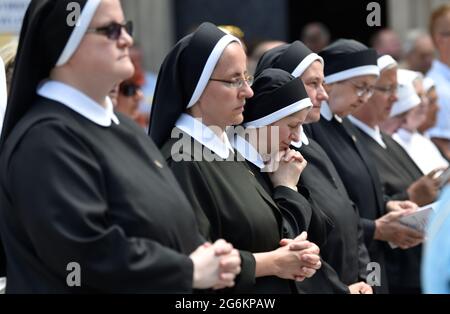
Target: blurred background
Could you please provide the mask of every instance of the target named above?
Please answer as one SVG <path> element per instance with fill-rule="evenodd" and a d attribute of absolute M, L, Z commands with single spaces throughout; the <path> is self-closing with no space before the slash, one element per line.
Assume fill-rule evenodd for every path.
<path fill-rule="evenodd" d="M 388 0 L 368 1 L 364 0 L 346 1 L 330 1 L 316 0 L 310 1 L 287 0 L 121 0 L 127 17 L 135 22 L 136 62 L 144 73 L 145 80 L 140 79 L 143 94 L 135 99 L 140 102 L 139 111 L 145 115 L 149 110 L 157 73 L 164 57 L 177 40 L 193 30 L 202 22 L 209 21 L 218 25 L 226 25 L 234 35 L 241 37 L 247 46 L 250 71 L 265 50 L 284 41 L 303 40 L 311 49 L 318 51 L 338 37 L 353 38 L 375 48 L 382 53 L 389 53 L 399 61 L 403 59 L 411 30 L 427 32 L 430 13 L 436 7 L 449 1 L 437 0 Z M 18 35 L 23 15 L 30 0 L 0 0 L 0 47 Z M 367 10 L 369 3 L 375 3 L 379 8 L 379 25 L 369 26 L 367 22 L 368 15 L 374 10 Z"/>

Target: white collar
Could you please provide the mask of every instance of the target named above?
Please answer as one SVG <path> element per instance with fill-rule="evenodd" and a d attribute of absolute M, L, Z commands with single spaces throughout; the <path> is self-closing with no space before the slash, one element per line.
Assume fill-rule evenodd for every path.
<path fill-rule="evenodd" d="M 206 147 L 212 151 L 220 157 L 226 159 L 229 157 L 230 151 L 233 152 L 233 148 L 231 145 L 225 132 L 223 132 L 221 139 L 208 127 L 201 122 L 202 121 L 196 119 L 189 114 L 183 113 L 176 122 L 175 126 L 184 132 L 188 134 L 193 138 Z"/>
<path fill-rule="evenodd" d="M 348 117 L 350 121 L 362 131 L 372 138 L 373 139 L 381 146 L 385 149 L 387 148 L 387 147 L 382 138 L 379 126 L 375 126 L 375 128 L 373 128 L 356 118 L 350 115 Z"/>
<path fill-rule="evenodd" d="M 298 142 L 291 142 L 291 145 L 297 148 L 303 147 L 301 146 L 303 145 L 309 145 L 309 140 L 306 135 L 304 131 L 304 130 L 303 126 L 300 126 L 300 141 Z"/>
<path fill-rule="evenodd" d="M 262 170 L 265 166 L 262 156 L 259 153 L 254 147 L 253 145 L 240 136 L 236 134 L 234 134 L 230 139 L 231 145 L 248 161 L 252 163 L 256 166 Z"/>
<path fill-rule="evenodd" d="M 113 105 L 109 97 L 106 98 L 106 108 L 105 108 L 80 91 L 64 83 L 50 80 L 42 83 L 37 90 L 37 94 L 43 97 L 53 100 L 66 106 L 94 123 L 104 127 L 110 127 L 112 120 L 115 124 L 119 124 L 119 120 L 113 110 Z"/>
<path fill-rule="evenodd" d="M 326 101 L 323 101 L 321 105 L 321 109 L 320 112 L 323 118 L 324 118 L 328 121 L 330 121 L 334 118 L 333 117 L 340 123 L 342 123 L 342 118 L 332 112 L 331 109 Z"/>

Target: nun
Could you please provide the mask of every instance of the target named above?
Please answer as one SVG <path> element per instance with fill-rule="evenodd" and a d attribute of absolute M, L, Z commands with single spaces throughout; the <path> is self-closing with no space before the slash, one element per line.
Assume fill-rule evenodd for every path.
<path fill-rule="evenodd" d="M 240 268 L 240 259 L 237 251 L 229 244 L 222 240 L 212 244 L 205 242 L 198 232 L 193 210 L 156 147 L 139 127 L 123 115 L 114 113 L 107 94 L 115 84 L 131 76 L 134 70 L 127 52 L 132 43 L 130 22 L 125 23 L 119 0 L 32 0 L 25 15 L 1 140 L 0 175 L 1 189 L 0 230 L 7 258 L 7 293 L 188 293 L 195 289 L 231 287 Z M 69 4 L 79 6 L 81 14 L 70 23 L 71 13 Z"/>
<path fill-rule="evenodd" d="M 268 193 L 274 194 L 276 189 L 280 184 L 277 177 L 279 172 L 285 171 L 284 175 L 289 181 L 289 185 L 298 190 L 297 185 L 301 173 L 289 168 L 296 167 L 298 163 L 289 163 L 288 160 L 298 160 L 302 172 L 308 163 L 299 153 L 289 148 L 292 137 L 298 140 L 299 132 L 299 127 L 303 122 L 312 105 L 301 82 L 294 80 L 290 74 L 282 70 L 276 69 L 267 69 L 257 78 L 253 89 L 256 95 L 247 102 L 244 117 L 243 128 L 236 128 L 234 134 L 230 135 L 230 141 L 239 154 L 244 157 L 255 176 Z M 311 213 L 311 219 L 303 223 L 309 235 L 309 239 L 320 245 L 326 241 L 328 231 L 332 226 L 325 215 L 321 211 Z M 286 219 L 292 214 L 292 221 L 303 220 L 300 214 L 293 211 L 286 215 Z M 309 198 L 309 191 L 303 189 L 298 191 L 304 198 Z M 298 235 L 301 230 L 290 230 L 291 237 Z"/>
<path fill-rule="evenodd" d="M 365 241 L 372 261 L 380 264 L 381 274 L 375 281 L 380 292 L 386 292 L 388 288 L 388 281 L 385 272 L 384 249 L 393 236 L 391 232 L 392 221 L 398 218 L 395 213 L 386 214 L 387 210 L 396 209 L 401 205 L 397 202 L 392 201 L 385 203 L 381 182 L 374 163 L 366 149 L 357 138 L 357 131 L 347 117 L 370 98 L 374 90 L 374 85 L 379 75 L 379 69 L 377 65 L 377 55 L 374 49 L 370 49 L 355 40 L 339 39 L 318 54 L 324 59 L 325 88 L 329 97 L 328 101 L 322 102 L 321 111 L 321 118 L 319 122 L 305 126 L 306 134 L 320 145 L 330 158 L 339 174 L 350 197 L 357 207 L 362 220 Z"/>
<path fill-rule="evenodd" d="M 226 133 L 227 127 L 240 124 L 243 119 L 242 113 L 247 99 L 253 96 L 251 86 L 254 78 L 248 75 L 246 65 L 246 56 L 239 40 L 233 36 L 225 33 L 210 23 L 203 23 L 196 31 L 180 40 L 167 56 L 159 72 L 151 116 L 149 134 L 162 149 L 163 154 L 194 208 L 201 233 L 209 239 L 224 238 L 240 250 L 242 261 L 242 270 L 233 293 L 297 293 L 294 280 L 302 280 L 313 275 L 320 266 L 319 248 L 307 240 L 304 233 L 286 245 L 280 247 L 280 242 L 285 235 L 282 200 L 298 200 L 297 204 L 290 201 L 288 206 L 297 206 L 296 210 L 310 215 L 310 208 L 301 208 L 309 205 L 306 199 L 300 199 L 294 184 L 278 173 L 279 186 L 273 195 L 269 194 L 259 183 L 243 158 L 235 152 Z M 301 170 L 301 162 L 293 158 L 289 164 L 284 165 L 298 174 Z M 302 231 L 304 226 L 295 226 Z M 302 217 L 304 221 L 310 218 Z"/>
<path fill-rule="evenodd" d="M 406 70 L 400 70 L 401 75 L 414 75 L 417 77 L 413 82 L 413 86 L 417 95 L 420 96 L 420 101 L 418 105 L 404 112 L 404 122 L 396 132 L 392 136 L 405 150 L 419 168 L 423 174 L 428 174 L 437 170 L 435 169 L 446 169 L 449 165 L 448 161 L 443 157 L 439 150 L 430 139 L 419 132 L 419 127 L 428 119 L 428 112 L 430 109 L 430 104 L 425 87 L 425 81 L 420 73 Z"/>
<path fill-rule="evenodd" d="M 426 177 L 401 145 L 394 140 L 391 136 L 381 131 L 380 125 L 390 116 L 395 117 L 399 115 L 405 116 L 405 112 L 421 103 L 420 99 L 415 92 L 411 80 L 418 75 L 411 71 L 402 69 L 398 70 L 396 61 L 387 54 L 377 59 L 381 74 L 375 86 L 375 91 L 371 98 L 350 116 L 349 120 L 356 126 L 360 139 L 372 156 L 379 174 L 385 195 L 393 199 L 410 200 L 421 206 L 427 205 L 436 199 L 436 190 L 431 178 L 435 175 L 435 171 Z M 409 239 L 406 233 L 398 230 L 397 234 L 404 238 L 397 246 L 404 247 L 411 247 L 413 243 L 417 245 L 417 240 Z M 398 120 L 405 120 L 404 117 Z"/>
<path fill-rule="evenodd" d="M 300 142 L 291 141 L 292 148 L 298 150 L 309 163 L 303 172 L 298 183 L 299 189 L 307 188 L 310 194 L 313 207 L 321 210 L 331 219 L 334 226 L 333 230 L 329 233 L 326 244 L 321 247 L 321 256 L 324 261 L 322 268 L 328 263 L 337 276 L 327 276 L 334 279 L 334 287 L 344 286 L 344 293 L 357 293 L 370 291 L 370 287 L 365 283 L 367 275 L 367 265 L 369 261 L 369 256 L 364 242 L 363 231 L 357 208 L 351 200 L 337 171 L 329 157 L 316 141 L 307 137 L 301 126 Z M 279 68 L 287 71 L 302 81 L 310 99 L 313 105 L 305 120 L 305 124 L 314 123 L 320 121 L 320 110 L 322 102 L 328 100 L 328 95 L 323 87 L 324 75 L 324 63 L 322 57 L 313 52 L 300 41 L 296 41 L 290 44 L 270 50 L 260 59 L 257 70 L 259 72 L 266 68 Z M 326 291 L 324 283 L 318 282 L 318 286 L 309 286 L 312 291 Z M 310 281 L 302 283 L 304 286 L 318 277 L 317 275 Z"/>
<path fill-rule="evenodd" d="M 387 54 L 377 59 L 381 74 L 376 84 L 376 90 L 367 103 L 363 105 L 349 118 L 359 131 L 359 139 L 370 153 L 375 163 L 385 193 L 390 199 L 411 200 L 422 206 L 426 205 L 434 201 L 437 193 L 437 186 L 433 179 L 434 173 L 425 176 L 406 152 L 391 136 L 381 131 L 379 125 L 391 116 L 403 115 L 410 108 L 416 107 L 421 101 L 414 89 L 412 82 L 417 77 L 417 73 L 403 69 L 398 70 L 396 61 Z M 420 268 L 421 244 L 423 240 L 423 233 L 396 223 L 395 235 L 397 239 L 392 242 L 400 249 L 386 250 L 386 256 L 390 287 L 391 293 L 402 293 L 407 292 L 420 293 Z M 407 214 L 408 210 L 402 213 Z"/>

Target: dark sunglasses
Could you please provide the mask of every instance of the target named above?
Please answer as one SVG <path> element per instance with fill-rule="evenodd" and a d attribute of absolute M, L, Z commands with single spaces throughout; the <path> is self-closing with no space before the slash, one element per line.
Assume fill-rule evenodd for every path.
<path fill-rule="evenodd" d="M 125 84 L 122 84 L 120 87 L 120 93 L 125 96 L 128 97 L 132 97 L 136 95 L 141 88 L 141 87 L 135 84 L 129 83 Z"/>
<path fill-rule="evenodd" d="M 89 28 L 86 33 L 94 33 L 101 34 L 107 36 L 108 39 L 114 40 L 118 40 L 120 37 L 122 33 L 122 28 L 125 28 L 126 32 L 131 36 L 132 36 L 133 30 L 133 23 L 132 21 L 128 21 L 124 24 L 118 23 L 117 22 L 113 22 L 108 25 L 102 27 L 96 28 Z"/>

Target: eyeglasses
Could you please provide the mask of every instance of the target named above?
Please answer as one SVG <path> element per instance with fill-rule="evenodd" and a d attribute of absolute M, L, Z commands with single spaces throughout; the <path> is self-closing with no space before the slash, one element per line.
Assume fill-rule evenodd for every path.
<path fill-rule="evenodd" d="M 254 81 L 254 77 L 252 76 L 248 76 L 245 78 L 240 78 L 232 81 L 219 79 L 211 78 L 208 80 L 213 81 L 221 82 L 227 84 L 230 88 L 234 88 L 239 89 L 243 87 L 245 82 L 246 83 L 251 87 L 252 86 Z"/>
<path fill-rule="evenodd" d="M 395 95 L 397 91 L 397 85 L 392 85 L 390 86 L 375 86 L 374 89 L 378 91 L 388 95 L 389 96 Z"/>
<path fill-rule="evenodd" d="M 133 25 L 132 21 L 128 21 L 124 24 L 123 24 L 115 22 L 110 23 L 110 24 L 103 27 L 95 28 L 89 28 L 86 33 L 94 33 L 101 34 L 107 36 L 108 39 L 113 40 L 118 40 L 120 37 L 122 33 L 122 28 L 124 28 L 129 35 L 132 36 L 133 30 Z"/>
<path fill-rule="evenodd" d="M 134 97 L 141 89 L 141 87 L 135 84 L 131 83 L 127 83 L 125 84 L 121 84 L 120 89 L 119 89 L 121 94 L 127 97 Z"/>
<path fill-rule="evenodd" d="M 347 81 L 349 82 L 354 86 L 356 91 L 356 95 L 359 97 L 363 97 L 365 95 L 369 98 L 373 95 L 374 91 L 374 86 L 367 87 L 363 86 L 360 86 L 355 83 L 351 81 Z"/>

